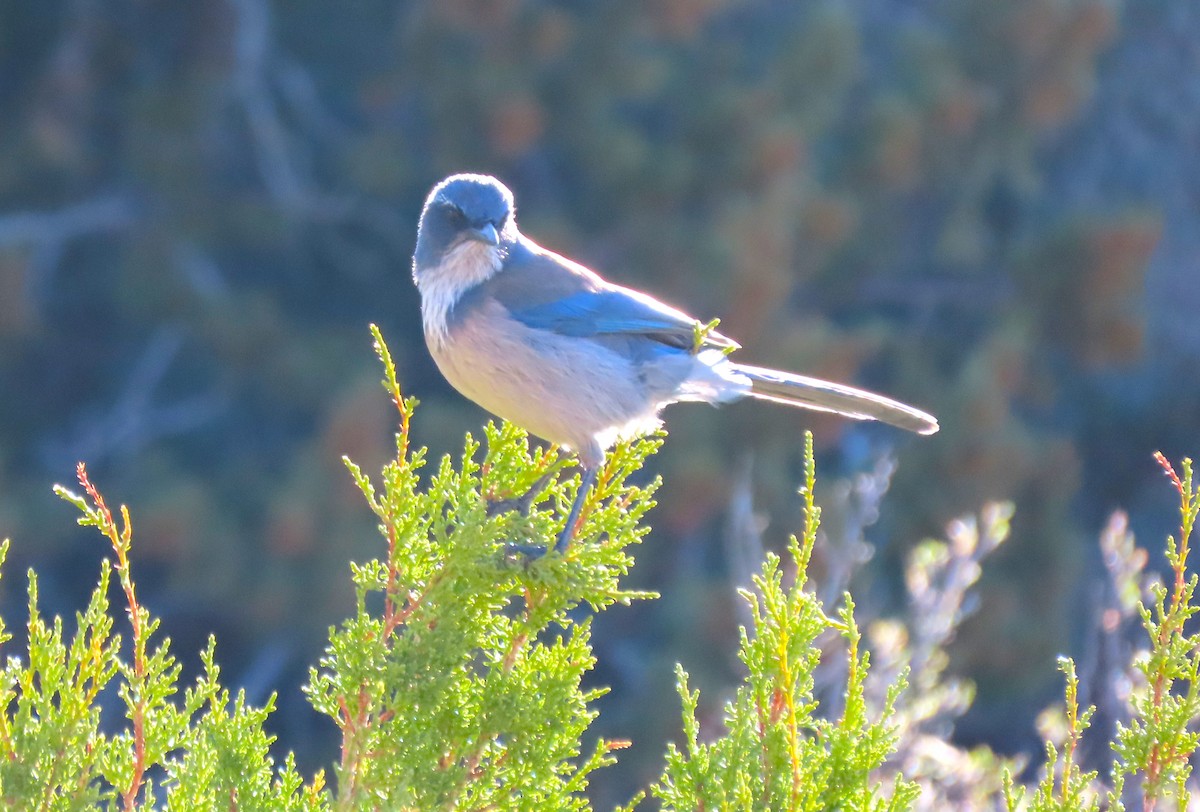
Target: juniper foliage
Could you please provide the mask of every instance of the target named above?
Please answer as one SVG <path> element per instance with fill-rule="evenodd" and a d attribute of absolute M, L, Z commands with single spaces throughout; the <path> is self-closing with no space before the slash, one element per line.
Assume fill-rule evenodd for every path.
<path fill-rule="evenodd" d="M 55 488 L 112 547 L 88 603 L 69 624 L 41 613 L 36 572 L 28 573 L 28 617 L 22 641 L 0 620 L 0 802 L 5 808 L 47 810 L 284 810 L 290 812 L 372 809 L 591 809 L 586 789 L 626 742 L 600 739 L 585 747 L 602 688 L 584 688 L 584 676 L 596 664 L 589 633 L 596 613 L 654 595 L 625 586 L 658 483 L 637 473 L 662 440 L 657 435 L 613 449 L 579 519 L 575 542 L 565 554 L 539 555 L 557 536 L 580 483 L 569 458 L 536 445 L 512 425 L 487 425 L 482 443 L 468 436 L 458 461 L 445 457 L 427 474 L 426 451 L 409 442 L 415 401 L 402 395 L 389 350 L 373 327 L 385 387 L 399 415 L 394 457 L 374 479 L 346 459 L 348 470 L 378 521 L 381 554 L 349 566 L 357 595 L 353 615 L 330 631 L 329 646 L 308 679 L 307 696 L 342 734 L 334 781 L 300 775 L 290 755 L 278 759 L 265 726 L 275 698 L 258 708 L 221 683 L 215 640 L 200 654 L 201 674 L 191 686 L 180 685 L 181 666 L 135 587 L 130 511 L 112 511 L 81 463 L 76 474 L 84 493 Z M 664 809 L 923 809 L 920 788 L 949 799 L 951 778 L 930 781 L 904 741 L 933 717 L 913 708 L 932 701 L 946 720 L 960 712 L 970 692 L 941 693 L 941 653 L 953 629 L 921 637 L 927 653 L 915 660 L 917 697 L 907 697 L 907 671 L 891 662 L 904 647 L 885 648 L 883 674 L 899 674 L 880 692 L 848 591 L 831 618 L 807 581 L 819 525 L 811 437 L 807 437 L 803 535 L 791 539 L 784 557 L 770 552 L 743 597 L 750 613 L 738 647 L 746 676 L 725 709 L 723 730 L 700 729 L 699 694 L 676 668 L 683 708 L 681 744 L 670 746 L 660 778 L 648 790 Z M 1131 800 L 1183 809 L 1194 794 L 1190 762 L 1200 740 L 1193 727 L 1200 712 L 1200 650 L 1191 627 L 1197 577 L 1187 564 L 1199 506 L 1188 459 L 1179 473 L 1159 455 L 1180 499 L 1180 533 L 1166 544 L 1172 583 L 1145 588 L 1138 610 L 1147 642 L 1131 667 L 1139 677 L 1112 745 L 1115 760 L 1106 782 L 1079 757 L 1094 710 L 1080 706 L 1081 681 L 1070 659 L 1059 662 L 1067 681 L 1060 734 L 1047 743 L 1041 781 L 1030 791 L 1008 776 L 999 794 L 988 769 L 966 795 L 1014 810 L 1121 809 Z M 817 687 L 816 668 L 832 656 L 844 663 L 844 688 L 833 701 Z M 963 547 L 969 565 L 1000 542 L 1007 530 L 1007 511 L 986 520 L 988 544 Z M 967 566 L 938 615 L 960 622 L 964 591 L 978 574 Z M 123 723 L 101 718 L 105 706 L 121 709 Z M 943 569 L 916 561 L 920 573 Z M 0 565 L 11 544 L 0 542 Z"/>

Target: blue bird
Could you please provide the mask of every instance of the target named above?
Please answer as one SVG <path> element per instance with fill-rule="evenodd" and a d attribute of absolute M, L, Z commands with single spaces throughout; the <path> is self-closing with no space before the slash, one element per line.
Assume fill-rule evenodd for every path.
<path fill-rule="evenodd" d="M 659 412 L 665 406 L 682 400 L 719 404 L 752 397 L 859 419 L 877 420 L 924 435 L 938 431 L 937 419 L 923 411 L 874 393 L 810 377 L 736 363 L 727 354 L 739 345 L 717 331 L 706 331 L 698 320 L 641 292 L 611 283 L 587 268 L 540 246 L 518 230 L 512 193 L 497 179 L 484 175 L 458 173 L 433 187 L 421 213 L 412 272 L 420 297 L 426 343 L 440 371 L 458 391 L 487 410 L 541 438 L 576 452 L 582 471 L 581 483 L 555 549 L 562 553 L 571 541 L 583 502 L 609 447 L 618 440 L 651 432 L 660 425 Z"/>

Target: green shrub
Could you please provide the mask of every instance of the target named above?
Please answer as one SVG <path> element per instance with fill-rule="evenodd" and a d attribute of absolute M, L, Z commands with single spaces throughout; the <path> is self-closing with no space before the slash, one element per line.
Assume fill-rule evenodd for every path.
<path fill-rule="evenodd" d="M 861 635 L 855 622 L 853 600 L 847 592 L 837 621 L 827 618 L 817 597 L 804 589 L 821 513 L 813 501 L 815 482 L 811 434 L 806 439 L 805 529 L 802 539 L 791 538 L 788 551 L 795 575 L 786 586 L 779 556 L 769 552 L 752 590 L 740 592 L 752 610 L 753 630 L 742 629 L 740 655 L 748 676 L 726 709 L 726 733 L 710 743 L 701 743 L 696 711 L 700 694 L 689 689 L 685 670 L 676 669 L 684 710 L 685 749 L 669 746 L 664 774 L 652 790 L 668 809 L 761 810 L 904 809 L 917 797 L 917 787 L 897 774 L 887 791 L 871 776 L 897 746 L 892 719 L 895 700 L 907 685 L 903 675 L 889 687 L 879 719 L 868 716 L 865 689 L 870 655 L 860 649 Z M 848 645 L 848 664 L 842 711 L 836 720 L 819 717 L 814 676 L 822 657 L 818 639 L 830 627 L 839 631 Z"/>
<path fill-rule="evenodd" d="M 376 481 L 345 461 L 377 520 L 383 541 L 381 557 L 350 565 L 358 596 L 354 615 L 330 631 L 328 648 L 306 685 L 309 699 L 341 732 L 341 747 L 330 787 L 322 773 L 302 778 L 290 756 L 277 762 L 263 726 L 275 699 L 258 708 L 221 686 L 214 640 L 201 654 L 202 674 L 191 687 L 180 686 L 180 666 L 152 614 L 139 601 L 131 566 L 132 526 L 125 507 L 114 513 L 80 464 L 81 494 L 55 487 L 113 547 L 86 608 L 76 616 L 73 631 L 40 613 L 36 573 L 29 572 L 26 648 L 0 668 L 0 802 L 9 809 L 70 810 L 590 809 L 586 788 L 626 743 L 604 739 L 583 747 L 601 690 L 582 686 L 595 661 L 589 638 L 592 614 L 653 595 L 624 586 L 658 481 L 636 485 L 629 480 L 662 440 L 654 436 L 613 449 L 580 518 L 576 541 L 565 555 L 537 555 L 557 534 L 580 481 L 557 451 L 531 447 L 525 434 L 510 425 L 487 426 L 483 445 L 468 437 L 457 465 L 445 457 L 424 481 L 425 450 L 409 447 L 414 400 L 403 398 L 388 349 L 373 331 L 399 421 L 394 457 Z M 849 591 L 831 617 L 810 587 L 808 573 L 819 524 L 811 437 L 807 438 L 803 535 L 791 539 L 785 559 L 770 552 L 743 597 L 751 612 L 738 649 L 746 676 L 725 708 L 722 730 L 700 729 L 698 697 L 681 665 L 676 670 L 683 711 L 681 744 L 671 745 L 649 795 L 668 810 L 933 809 L 962 804 L 1043 810 L 1186 806 L 1200 700 L 1200 643 L 1188 627 L 1198 578 L 1186 569 L 1197 508 L 1190 460 L 1179 475 L 1160 457 L 1182 501 L 1180 534 L 1167 542 L 1172 585 L 1144 585 L 1135 566 L 1114 577 L 1130 616 L 1136 605 L 1148 642 L 1132 664 L 1140 676 L 1115 736 L 1109 781 L 1083 765 L 1079 750 L 1094 710 L 1082 707 L 1074 661 L 1063 658 L 1067 700 L 1039 782 L 1029 791 L 1012 776 L 1017 767 L 982 749 L 967 753 L 946 742 L 933 759 L 928 744 L 970 704 L 970 688 L 945 678 L 945 649 L 962 619 L 981 559 L 1005 539 L 1010 509 L 997 505 L 949 530 L 950 543 L 930 542 L 916 549 L 909 564 L 910 615 L 874 621 L 863 635 Z M 1106 550 L 1134 559 L 1133 538 L 1116 532 Z M 125 722 L 115 731 L 100 718 L 104 704 L 123 707 Z M 110 588 L 124 602 L 125 621 L 110 604 Z M 0 643 L 11 648 L 14 637 L 0 618 Z M 652 803 L 639 794 L 624 809 Z M 873 673 L 869 648 L 881 655 Z"/>

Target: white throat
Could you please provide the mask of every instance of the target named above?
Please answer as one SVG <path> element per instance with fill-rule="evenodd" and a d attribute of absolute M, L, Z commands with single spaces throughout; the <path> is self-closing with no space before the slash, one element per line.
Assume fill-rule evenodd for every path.
<path fill-rule="evenodd" d="M 476 241 L 467 240 L 460 243 L 448 251 L 440 264 L 417 275 L 416 283 L 421 296 L 421 308 L 424 332 L 428 341 L 440 346 L 446 339 L 448 331 L 448 316 L 453 307 L 468 290 L 492 277 L 500 270 L 504 257 L 504 252 L 501 248 Z"/>

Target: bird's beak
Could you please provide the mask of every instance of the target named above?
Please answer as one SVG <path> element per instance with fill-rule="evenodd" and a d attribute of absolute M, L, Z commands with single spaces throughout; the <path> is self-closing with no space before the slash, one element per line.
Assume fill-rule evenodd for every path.
<path fill-rule="evenodd" d="M 499 237 L 494 225 L 489 222 L 477 228 L 468 229 L 466 233 L 466 238 L 484 243 L 491 246 L 498 246 L 499 242 Z"/>

